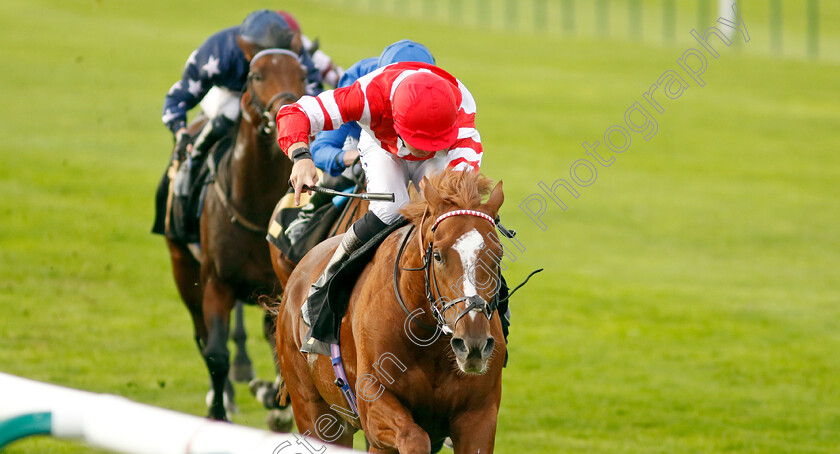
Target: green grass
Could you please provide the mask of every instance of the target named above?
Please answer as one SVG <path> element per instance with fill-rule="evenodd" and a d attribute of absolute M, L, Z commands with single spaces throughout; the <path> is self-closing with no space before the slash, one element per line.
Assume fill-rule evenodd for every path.
<path fill-rule="evenodd" d="M 696 41 L 688 32 L 693 28 L 701 32 L 712 26 L 725 30 L 716 20 L 721 14 L 718 0 L 593 0 L 587 1 L 559 0 L 366 0 L 355 2 L 344 0 L 312 0 L 326 8 L 345 7 L 349 3 L 354 3 L 357 9 L 398 18 L 409 17 L 429 22 L 452 24 L 458 27 L 469 27 L 479 31 L 490 29 L 515 34 L 537 34 L 552 39 L 560 37 L 605 40 L 622 40 L 655 43 L 673 42 L 683 45 L 694 45 Z M 812 28 L 818 36 L 818 55 L 820 59 L 837 62 L 840 58 L 840 2 L 825 0 L 737 0 L 738 7 L 744 16 L 751 39 L 749 46 L 738 46 L 738 50 L 751 55 L 779 55 L 799 59 L 810 58 L 808 47 L 809 32 Z M 818 20 L 813 29 L 808 16 L 811 2 L 817 4 Z M 772 4 L 778 2 L 782 14 L 778 24 L 774 25 L 771 13 Z M 672 22 L 666 22 L 666 3 L 673 4 Z M 778 39 L 779 48 L 775 48 L 774 39 Z M 669 38 L 667 31 L 673 32 Z"/>
<path fill-rule="evenodd" d="M 506 182 L 505 220 L 527 247 L 507 274 L 515 282 L 536 266 L 547 269 L 515 297 L 510 366 L 505 371 L 496 452 L 710 453 L 832 453 L 840 447 L 840 246 L 838 188 L 840 181 L 840 67 L 836 63 L 769 59 L 746 52 L 729 52 L 710 62 L 702 89 L 693 82 L 680 99 L 664 102 L 657 135 L 647 143 L 634 133 L 632 146 L 574 199 L 567 198 L 567 211 L 548 205 L 543 233 L 517 206 L 539 190 L 537 183 L 568 177 L 570 163 L 586 157 L 580 143 L 601 140 L 605 128 L 622 122 L 625 110 L 691 45 L 686 28 L 677 29 L 678 44 L 672 47 L 593 40 L 549 38 L 432 24 L 293 0 L 281 5 L 295 13 L 310 36 L 320 36 L 325 50 L 346 67 L 361 58 L 377 55 L 386 44 L 408 36 L 429 45 L 440 65 L 457 75 L 476 95 L 486 174 Z M 206 36 L 265 5 L 255 2 L 12 1 L 0 2 L 3 107 L 0 127 L 0 371 L 203 415 L 207 372 L 192 340 L 190 317 L 175 293 L 163 239 L 149 234 L 155 188 L 172 143 L 159 118 L 163 97 L 189 54 Z M 80 444 L 38 438 L 13 445 L 7 452 L 91 452 Z M 248 320 L 259 376 L 271 376 L 267 347 L 259 338 L 259 312 L 252 308 Z M 262 428 L 264 412 L 238 387 L 241 412 L 235 422 Z"/>

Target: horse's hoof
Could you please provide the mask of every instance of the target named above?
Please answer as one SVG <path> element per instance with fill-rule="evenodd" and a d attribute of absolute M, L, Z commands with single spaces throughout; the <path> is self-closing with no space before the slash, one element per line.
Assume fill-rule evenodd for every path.
<path fill-rule="evenodd" d="M 207 418 L 220 420 L 231 421 L 227 415 L 239 413 L 239 409 L 234 398 L 233 400 L 228 392 L 223 392 L 223 406 L 227 414 L 222 414 L 223 418 L 217 417 L 214 416 L 213 406 L 214 394 L 212 389 L 208 391 L 205 397 L 205 403 L 210 408 L 210 412 Z M 217 416 L 222 413 L 216 412 Z"/>
<path fill-rule="evenodd" d="M 260 391 L 271 386 L 271 382 L 264 380 L 255 378 L 249 382 L 249 390 L 252 395 L 256 397 Z"/>
<path fill-rule="evenodd" d="M 234 364 L 230 371 L 230 379 L 237 383 L 247 383 L 255 378 L 255 372 L 252 365 L 249 361 L 248 363 L 238 364 L 234 363 Z"/>
<path fill-rule="evenodd" d="M 274 432 L 289 432 L 292 430 L 294 422 L 294 417 L 291 406 L 280 409 L 276 409 L 269 411 L 267 419 L 268 428 Z"/>
<path fill-rule="evenodd" d="M 270 410 L 278 408 L 279 406 L 276 400 L 278 390 L 274 382 L 266 381 L 267 380 L 254 379 L 249 384 L 249 389 L 252 395 L 266 408 Z"/>
<path fill-rule="evenodd" d="M 206 418 L 211 420 L 225 422 L 232 422 L 224 410 L 217 410 L 211 407 L 208 411 Z"/>

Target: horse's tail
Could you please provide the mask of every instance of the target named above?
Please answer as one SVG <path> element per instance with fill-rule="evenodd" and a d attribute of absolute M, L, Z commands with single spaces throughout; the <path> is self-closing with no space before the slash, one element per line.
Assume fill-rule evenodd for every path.
<path fill-rule="evenodd" d="M 284 379 L 279 387 L 277 392 L 276 399 L 281 408 L 285 407 L 289 405 L 289 392 Z"/>
<path fill-rule="evenodd" d="M 276 318 L 279 314 L 282 302 L 281 299 L 270 295 L 260 295 L 257 300 L 257 304 L 267 313 Z"/>

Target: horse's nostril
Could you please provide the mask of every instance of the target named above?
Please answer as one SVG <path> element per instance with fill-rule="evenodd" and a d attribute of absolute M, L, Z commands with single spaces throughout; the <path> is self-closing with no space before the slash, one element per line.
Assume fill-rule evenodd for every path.
<path fill-rule="evenodd" d="M 492 353 L 494 349 L 495 344 L 495 340 L 493 337 L 489 337 L 486 342 L 483 349 L 483 353 L 484 357 L 489 357 Z"/>
<path fill-rule="evenodd" d="M 453 349 L 456 353 L 466 353 L 467 349 L 464 341 L 462 338 L 454 337 L 451 341 L 451 345 Z"/>

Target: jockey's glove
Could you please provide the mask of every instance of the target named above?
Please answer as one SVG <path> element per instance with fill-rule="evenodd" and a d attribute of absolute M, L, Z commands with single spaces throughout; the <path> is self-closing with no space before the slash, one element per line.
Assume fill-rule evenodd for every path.
<path fill-rule="evenodd" d="M 180 161 L 186 158 L 188 145 L 192 144 L 192 137 L 186 130 L 176 133 L 175 138 L 175 153 Z"/>

